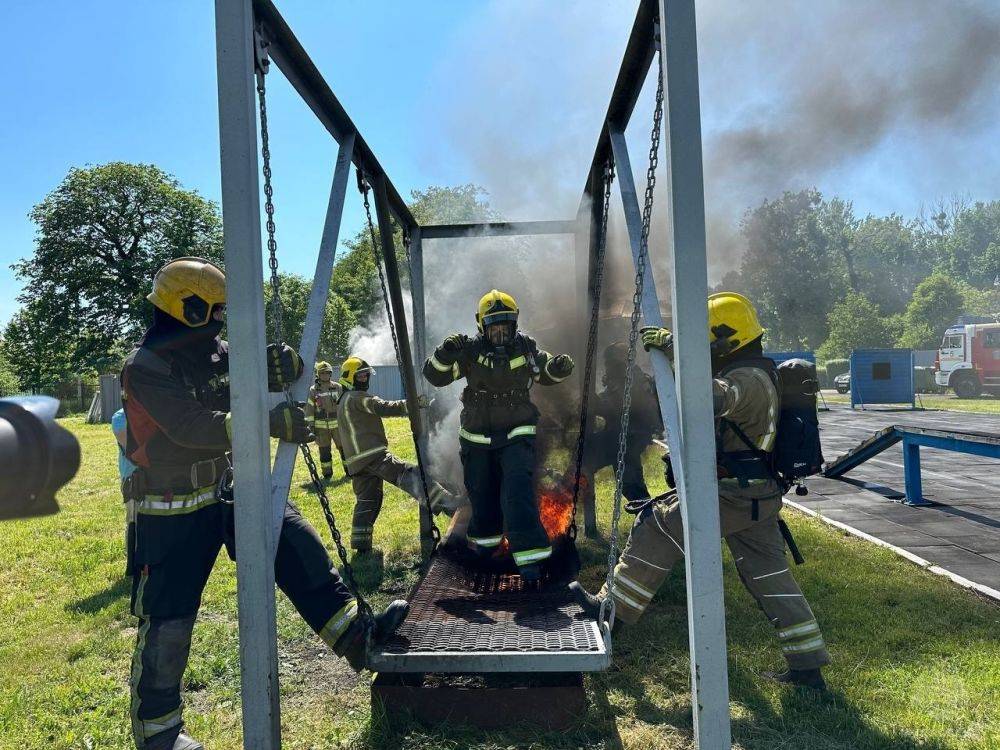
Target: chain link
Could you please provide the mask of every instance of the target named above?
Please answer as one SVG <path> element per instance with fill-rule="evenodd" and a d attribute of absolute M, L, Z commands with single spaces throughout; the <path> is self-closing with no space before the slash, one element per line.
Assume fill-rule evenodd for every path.
<path fill-rule="evenodd" d="M 370 184 L 364 174 L 358 170 L 358 186 L 362 194 L 373 255 L 378 274 L 382 296 L 395 354 L 397 366 L 402 374 L 403 362 L 400 350 L 395 322 L 392 314 L 389 295 L 383 267 L 384 261 L 376 236 L 369 198 Z M 420 512 L 426 514 L 426 520 L 430 526 L 433 543 L 432 554 L 437 548 L 441 539 L 440 531 L 435 522 L 430 504 L 427 477 L 418 435 L 414 434 L 413 437 L 417 467 L 424 501 L 420 506 Z M 409 264 L 409 244 L 408 237 L 404 232 L 404 245 Z"/>
<path fill-rule="evenodd" d="M 617 562 L 618 546 L 618 528 L 620 521 L 624 470 L 631 405 L 631 394 L 637 347 L 641 305 L 648 254 L 648 247 L 660 141 L 663 110 L 663 85 L 661 68 L 659 64 L 654 68 L 658 78 L 644 199 L 639 252 L 636 261 L 635 285 L 628 343 L 628 350 L 623 395 L 622 420 L 618 443 L 615 490 L 606 580 L 605 587 L 608 595 L 602 601 L 599 622 L 604 622 L 607 614 L 609 622 L 613 623 L 614 605 L 612 590 L 614 583 L 614 568 Z"/>
<path fill-rule="evenodd" d="M 266 99 L 265 70 L 259 65 L 256 69 L 256 86 L 258 95 L 261 138 L 262 172 L 264 179 L 265 209 L 267 217 L 266 225 L 272 297 L 271 305 L 274 343 L 280 347 L 283 339 L 283 308 L 280 296 L 280 278 L 278 274 L 276 231 L 274 216 L 273 194 Z M 367 630 L 373 625 L 373 614 L 370 606 L 361 593 L 326 493 L 325 485 L 307 444 L 303 443 L 298 446 L 310 476 L 311 483 L 318 498 L 341 562 L 341 572 L 347 585 L 357 602 L 360 621 Z M 284 388 L 285 403 L 295 406 L 288 384 Z"/>
<path fill-rule="evenodd" d="M 614 166 L 613 157 L 609 156 L 602 175 L 603 191 L 603 204 L 595 258 L 595 275 L 591 315 L 587 343 L 578 438 L 577 442 L 571 522 L 569 532 L 570 538 L 575 540 L 577 536 L 577 514 L 586 439 L 589 417 L 589 404 L 596 353 L 601 299 L 604 271 L 604 262 L 607 239 L 611 189 L 614 178 Z"/>

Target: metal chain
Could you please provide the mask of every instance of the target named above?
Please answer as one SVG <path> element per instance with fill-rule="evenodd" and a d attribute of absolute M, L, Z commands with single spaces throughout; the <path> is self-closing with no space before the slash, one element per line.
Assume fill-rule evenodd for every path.
<path fill-rule="evenodd" d="M 614 582 L 614 568 L 617 561 L 618 545 L 618 528 L 620 520 L 624 469 L 628 438 L 628 431 L 631 407 L 631 397 L 641 311 L 641 305 L 648 254 L 648 246 L 654 195 L 663 110 L 663 86 L 661 68 L 658 64 L 655 69 L 658 78 L 644 199 L 639 251 L 636 263 L 635 285 L 628 343 L 628 349 L 623 396 L 622 419 L 618 443 L 615 490 L 606 580 L 605 587 L 608 595 L 603 599 L 598 622 L 604 622 L 607 613 L 609 622 L 614 623 L 614 602 L 612 594 Z"/>
<path fill-rule="evenodd" d="M 370 185 L 365 175 L 359 169 L 358 174 L 358 187 L 362 194 L 373 255 L 378 274 L 382 296 L 395 354 L 397 366 L 402 374 L 403 362 L 398 341 L 396 325 L 392 314 L 389 295 L 383 268 L 384 260 L 376 236 L 369 198 Z M 433 544 L 432 554 L 437 548 L 441 539 L 440 531 L 435 522 L 431 508 L 425 466 L 418 436 L 414 433 L 413 438 L 417 466 L 424 500 L 420 512 L 425 513 L 430 527 Z M 407 260 L 409 261 L 409 244 L 404 233 L 404 245 L 407 251 Z"/>
<path fill-rule="evenodd" d="M 266 226 L 272 296 L 273 333 L 275 345 L 281 346 L 283 337 L 283 312 L 280 294 L 280 279 L 278 273 L 276 230 L 274 219 L 273 190 L 272 186 L 265 82 L 266 70 L 261 64 L 255 70 L 258 97 L 261 135 L 262 172 L 264 179 L 265 209 L 267 216 Z M 322 478 L 307 444 L 303 443 L 299 447 L 333 539 L 341 564 L 341 570 L 344 580 L 357 602 L 360 620 L 366 629 L 373 625 L 373 614 L 370 606 L 361 593 L 345 546 L 335 520 Z M 289 385 L 285 384 L 283 392 L 287 404 L 294 405 Z"/>
<path fill-rule="evenodd" d="M 596 265 L 592 308 L 587 342 L 578 438 L 577 442 L 571 522 L 569 532 L 570 538 L 575 540 L 577 536 L 577 514 L 587 429 L 589 418 L 589 404 L 597 344 L 601 296 L 603 283 L 605 253 L 607 237 L 611 189 L 614 178 L 614 166 L 613 157 L 609 156 L 602 177 L 604 193 L 595 260 Z"/>

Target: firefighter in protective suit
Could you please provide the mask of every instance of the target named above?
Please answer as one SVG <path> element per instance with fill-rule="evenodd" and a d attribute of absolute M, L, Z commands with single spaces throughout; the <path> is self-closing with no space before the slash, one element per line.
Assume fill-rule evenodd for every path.
<path fill-rule="evenodd" d="M 323 477 L 329 480 L 333 475 L 333 463 L 332 448 L 335 447 L 343 459 L 337 421 L 337 403 L 342 391 L 342 386 L 333 380 L 333 367 L 327 361 L 320 361 L 315 364 L 315 382 L 310 388 L 305 409 L 306 418 L 311 421 L 318 449 Z"/>
<path fill-rule="evenodd" d="M 367 394 L 373 369 L 369 364 L 359 357 L 351 356 L 343 362 L 339 384 L 344 389 L 338 404 L 337 413 L 344 464 L 352 482 L 356 500 L 352 523 L 351 546 L 358 554 L 371 551 L 374 525 L 382 507 L 385 481 L 394 485 L 422 503 L 423 492 L 417 465 L 401 460 L 389 451 L 382 417 L 407 416 L 406 400 L 389 401 Z M 460 504 L 460 500 L 435 481 L 427 481 L 431 512 L 451 515 Z M 422 409 L 430 403 L 422 395 L 417 401 Z"/>
<path fill-rule="evenodd" d="M 555 385 L 572 374 L 574 363 L 567 354 L 552 355 L 538 348 L 534 340 L 517 330 L 518 308 L 513 296 L 494 289 L 480 299 L 476 318 L 479 332 L 474 338 L 461 334 L 449 335 L 427 360 L 423 369 L 424 378 L 440 388 L 464 377 L 467 381 L 462 397 L 460 440 L 464 480 L 473 507 L 467 538 L 481 556 L 491 555 L 501 543 L 505 531 L 515 563 L 523 579 L 530 581 L 541 578 L 540 563 L 552 555 L 552 547 L 540 520 L 533 478 L 535 459 L 535 435 L 539 412 L 529 397 L 532 384 Z"/>
<path fill-rule="evenodd" d="M 781 397 L 761 349 L 762 330 L 751 302 L 741 295 L 723 291 L 708 297 L 708 314 L 711 344 L 721 530 L 743 582 L 775 628 L 788 668 L 786 672 L 765 675 L 778 681 L 825 690 L 821 669 L 830 659 L 816 619 L 792 573 L 785 555 L 785 542 L 778 524 L 783 491 L 760 452 L 770 453 L 774 446 Z M 624 623 L 634 623 L 647 607 L 671 568 L 683 555 L 682 511 L 673 493 L 664 501 L 650 504 L 638 515 L 614 572 L 613 594 L 616 614 Z M 644 328 L 641 337 L 645 348 L 659 348 L 672 358 L 672 335 L 666 329 Z M 582 607 L 594 617 L 608 592 L 604 586 L 597 596 L 590 595 L 577 582 L 570 585 Z M 739 432 L 758 447 L 751 452 Z"/>
<path fill-rule="evenodd" d="M 153 323 L 125 361 L 121 376 L 127 425 L 125 455 L 136 467 L 122 487 L 135 518 L 134 541 L 127 550 L 133 578 L 131 608 L 139 623 L 131 677 L 131 720 L 135 745 L 142 750 L 197 750 L 203 746 L 184 733 L 180 688 L 202 593 L 221 546 L 234 558 L 233 511 L 231 499 L 219 489 L 228 473 L 231 439 L 228 343 L 218 338 L 225 319 L 226 286 L 223 271 L 207 260 L 187 257 L 171 261 L 157 272 L 148 299 L 153 305 Z M 319 537 L 294 506 L 287 504 L 274 562 L 276 581 L 308 624 L 332 649 L 360 670 L 368 632 L 357 615 L 357 603 L 333 566 Z M 267 352 L 268 386 L 274 392 L 301 376 L 302 361 L 290 346 L 269 345 Z M 269 413 L 271 436 L 298 443 L 312 439 L 302 409 L 283 402 Z M 398 600 L 375 619 L 375 638 L 389 634 L 404 618 L 409 605 Z"/>

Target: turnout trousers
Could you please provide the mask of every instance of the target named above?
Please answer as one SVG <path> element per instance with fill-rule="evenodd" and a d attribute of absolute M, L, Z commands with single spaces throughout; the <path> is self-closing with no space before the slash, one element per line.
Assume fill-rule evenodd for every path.
<path fill-rule="evenodd" d="M 640 500 L 651 496 L 645 482 L 642 460 L 644 451 L 650 444 L 649 435 L 635 435 L 629 434 L 627 443 L 623 470 L 622 485 L 623 496 L 628 500 Z M 587 438 L 585 457 L 583 470 L 590 481 L 585 491 L 589 497 L 594 494 L 594 476 L 598 471 L 606 466 L 611 468 L 613 473 L 617 471 L 618 435 L 617 431 L 604 430 Z"/>
<path fill-rule="evenodd" d="M 352 522 L 351 545 L 356 552 L 371 551 L 374 526 L 382 507 L 384 495 L 384 482 L 388 482 L 402 490 L 422 504 L 423 496 L 418 467 L 414 464 L 401 460 L 386 450 L 376 454 L 359 468 L 353 468 L 350 475 L 356 499 Z M 428 490 L 433 505 L 440 495 L 448 493 L 438 482 L 428 480 Z"/>
<path fill-rule="evenodd" d="M 140 618 L 131 674 L 131 723 L 136 746 L 141 750 L 169 749 L 183 728 L 181 685 L 190 650 L 192 633 L 203 591 L 222 545 L 234 560 L 233 508 L 214 499 L 214 487 L 206 487 L 185 496 L 147 496 L 137 502 L 135 559 L 131 605 L 133 614 Z M 333 565 L 318 534 L 291 503 L 286 508 L 275 561 L 275 581 L 310 626 L 332 648 L 357 616 L 357 605 Z"/>
<path fill-rule="evenodd" d="M 812 669 L 829 663 L 829 655 L 813 612 L 792 574 L 785 552 L 785 543 L 777 522 L 782 502 L 780 496 L 758 500 L 758 519 L 753 521 L 751 501 L 721 496 L 720 501 L 720 517 L 722 534 L 731 551 L 741 580 L 775 628 L 786 661 L 791 669 Z M 616 615 L 627 623 L 635 623 L 644 611 L 674 564 L 683 557 L 683 530 L 679 502 L 675 500 L 648 505 L 637 517 L 615 570 L 613 591 Z M 600 596 L 609 594 L 604 586 Z"/>
<path fill-rule="evenodd" d="M 343 462 L 343 456 L 340 441 L 339 432 L 336 421 L 317 419 L 314 424 L 315 439 L 320 459 L 322 475 L 326 478 L 333 477 L 333 447 L 341 456 L 341 462 Z"/>
<path fill-rule="evenodd" d="M 461 440 L 461 457 L 465 483 L 472 507 L 472 516 L 468 530 L 468 540 L 484 551 L 499 547 L 505 532 L 510 546 L 510 551 L 518 568 L 537 563 L 550 557 L 552 552 L 550 541 L 539 517 L 539 509 L 534 487 L 535 441 L 533 437 L 522 437 L 500 447 L 480 446 Z"/>

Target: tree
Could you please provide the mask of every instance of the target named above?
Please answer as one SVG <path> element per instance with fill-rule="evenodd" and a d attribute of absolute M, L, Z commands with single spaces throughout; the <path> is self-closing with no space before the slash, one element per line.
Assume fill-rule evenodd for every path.
<path fill-rule="evenodd" d="M 987 289 L 978 289 L 962 281 L 960 285 L 963 299 L 963 309 L 966 314 L 991 317 L 1000 317 L 1000 286 L 994 286 Z"/>
<path fill-rule="evenodd" d="M 838 245 L 830 225 L 848 219 L 841 207 L 837 207 L 839 219 L 831 212 L 824 215 L 821 195 L 814 189 L 796 193 L 787 192 L 778 200 L 765 202 L 744 217 L 741 230 L 748 246 L 742 261 L 739 288 L 753 301 L 767 334 L 767 347 L 778 349 L 794 349 L 814 347 L 827 338 L 827 312 L 842 295 L 846 287 L 841 259 L 835 249 Z"/>
<path fill-rule="evenodd" d="M 16 372 L 9 362 L 5 353 L 4 341 L 0 340 L 0 396 L 8 396 L 21 390 L 21 384 Z"/>
<path fill-rule="evenodd" d="M 889 314 L 902 313 L 906 308 L 918 283 L 934 270 L 934 260 L 926 243 L 918 241 L 918 233 L 914 223 L 905 221 L 900 215 L 892 214 L 885 217 L 868 216 L 854 228 L 850 241 L 857 281 L 851 288 L 873 300 L 878 300 L 880 309 Z"/>
<path fill-rule="evenodd" d="M 25 287 L 18 300 L 27 307 L 44 299 L 47 307 L 60 310 L 66 334 L 43 344 L 50 349 L 57 340 L 68 349 L 79 370 L 99 370 L 123 348 L 123 342 L 135 340 L 148 322 L 149 308 L 144 299 L 155 271 L 171 258 L 195 254 L 221 263 L 223 249 L 220 214 L 216 205 L 193 192 L 182 189 L 177 180 L 153 165 L 113 162 L 105 165 L 71 170 L 61 184 L 29 213 L 38 228 L 33 256 L 12 266 Z"/>
<path fill-rule="evenodd" d="M 317 354 L 317 358 L 338 362 L 347 357 L 348 335 L 350 330 L 357 324 L 357 320 L 345 301 L 337 293 L 331 293 L 327 301 Z M 300 345 L 312 289 L 311 281 L 295 274 L 279 273 L 282 305 L 283 340 L 296 347 Z M 270 283 L 264 283 L 265 312 L 268 341 L 272 338 L 274 326 L 272 299 L 273 295 Z"/>
<path fill-rule="evenodd" d="M 343 241 L 347 251 L 338 259 L 333 271 L 331 290 L 340 296 L 356 320 L 362 320 L 380 305 L 381 291 L 378 284 L 368 227 L 364 226 L 353 238 Z M 413 190 L 408 206 L 415 219 L 422 225 L 429 224 L 474 222 L 495 220 L 499 215 L 489 206 L 488 195 L 484 189 L 471 183 L 455 187 L 442 187 L 432 186 L 423 191 Z M 396 247 L 403 285 L 408 286 L 408 267 L 400 233 L 397 232 Z M 375 230 L 376 242 L 380 241 L 377 226 Z"/>
<path fill-rule="evenodd" d="M 835 358 L 845 358 L 855 348 L 877 348 L 891 346 L 897 333 L 895 322 L 884 315 L 877 305 L 861 294 L 850 292 L 844 299 L 836 304 L 828 315 L 829 337 L 817 352 L 817 359 L 824 361 Z"/>
<path fill-rule="evenodd" d="M 953 278 L 965 281 L 978 288 L 988 288 L 1000 282 L 1000 201 L 992 201 L 987 203 L 979 202 L 960 211 L 954 219 L 954 228 L 945 242 L 945 256 L 941 262 Z"/>
<path fill-rule="evenodd" d="M 25 304 L 8 323 L 4 330 L 1 353 L 3 357 L 17 376 L 20 386 L 26 390 L 37 391 L 47 390 L 68 379 L 78 372 L 72 356 L 70 330 L 66 326 L 65 311 L 51 308 L 44 299 L 38 299 Z"/>
<path fill-rule="evenodd" d="M 904 316 L 903 332 L 900 343 L 903 347 L 918 349 L 929 349 L 937 347 L 944 331 L 963 312 L 964 302 L 961 286 L 949 277 L 937 272 L 923 280 L 916 288 Z"/>

